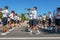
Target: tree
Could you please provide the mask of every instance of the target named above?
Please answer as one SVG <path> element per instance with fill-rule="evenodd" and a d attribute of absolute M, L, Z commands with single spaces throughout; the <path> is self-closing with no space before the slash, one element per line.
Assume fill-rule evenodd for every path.
<path fill-rule="evenodd" d="M 3 15 L 1 11 L 0 13 L 0 18 L 1 20 Z"/>
<path fill-rule="evenodd" d="M 3 13 L 1 12 L 2 10 L 2 8 L 0 8 L 0 19 L 2 19 Z"/>
<path fill-rule="evenodd" d="M 25 13 L 21 13 L 21 19 L 23 23 L 26 19 L 27 20 Z"/>

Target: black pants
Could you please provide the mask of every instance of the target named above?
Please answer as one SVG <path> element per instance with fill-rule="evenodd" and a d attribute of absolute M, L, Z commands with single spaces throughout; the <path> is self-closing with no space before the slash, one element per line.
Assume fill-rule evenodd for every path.
<path fill-rule="evenodd" d="M 46 21 L 44 19 L 42 22 L 43 26 L 44 25 Z"/>
<path fill-rule="evenodd" d="M 55 24 L 59 26 L 60 26 L 60 19 L 55 19 Z"/>
<path fill-rule="evenodd" d="M 48 23 L 50 25 L 51 25 L 51 21 L 52 22 L 50 17 Z"/>

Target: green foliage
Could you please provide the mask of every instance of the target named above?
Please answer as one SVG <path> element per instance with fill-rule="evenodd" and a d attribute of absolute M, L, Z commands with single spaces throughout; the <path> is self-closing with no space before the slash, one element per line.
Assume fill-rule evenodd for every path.
<path fill-rule="evenodd" d="M 1 20 L 3 15 L 1 11 L 0 13 L 0 18 Z"/>
<path fill-rule="evenodd" d="M 21 18 L 23 22 L 26 20 L 27 20 L 25 13 L 21 13 Z"/>

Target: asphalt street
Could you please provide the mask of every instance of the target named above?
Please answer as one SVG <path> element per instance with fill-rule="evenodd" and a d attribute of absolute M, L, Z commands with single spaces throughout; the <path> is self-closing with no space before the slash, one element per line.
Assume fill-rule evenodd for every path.
<path fill-rule="evenodd" d="M 53 34 L 46 32 L 42 31 L 42 29 L 40 29 L 40 34 L 38 35 L 35 34 L 35 31 L 33 32 L 33 34 L 29 34 L 29 32 L 26 31 L 27 28 L 28 26 L 24 24 L 22 24 L 23 26 L 20 27 L 15 27 L 15 29 L 6 35 L 0 35 L 0 38 L 16 38 L 16 37 L 19 38 L 19 37 L 22 37 L 23 38 L 23 37 L 27 37 L 28 38 L 28 37 L 60 37 L 60 34 L 54 33 Z M 25 40 L 57 40 L 57 39 L 25 39 Z M 24 40 L 24 39 L 0 39 L 0 40 Z M 2 30 L 0 29 L 0 34 L 1 34 L 1 32 Z M 58 40 L 59 40 L 59 39 Z"/>

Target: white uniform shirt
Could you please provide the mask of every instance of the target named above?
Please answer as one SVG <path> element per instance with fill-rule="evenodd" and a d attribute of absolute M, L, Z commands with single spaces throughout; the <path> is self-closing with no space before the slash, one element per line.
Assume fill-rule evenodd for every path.
<path fill-rule="evenodd" d="M 33 12 L 32 10 L 32 14 L 29 14 L 29 19 L 36 19 L 36 13 L 37 13 L 35 9 Z"/>
<path fill-rule="evenodd" d="M 42 21 L 42 17 L 38 17 L 40 18 L 38 19 Z"/>
<path fill-rule="evenodd" d="M 19 16 L 18 18 L 17 16 L 18 20 L 20 20 Z"/>
<path fill-rule="evenodd" d="M 29 19 L 32 19 L 32 14 L 29 14 Z"/>
<path fill-rule="evenodd" d="M 32 19 L 36 19 L 36 15 L 37 13 L 35 9 L 33 12 L 32 10 Z"/>
<path fill-rule="evenodd" d="M 43 20 L 46 20 L 46 15 L 43 15 Z"/>
<path fill-rule="evenodd" d="M 11 19 L 14 19 L 13 14 L 12 12 L 9 16 Z"/>
<path fill-rule="evenodd" d="M 18 19 L 21 21 L 21 18 Z"/>
<path fill-rule="evenodd" d="M 50 13 L 49 18 L 52 18 L 51 14 Z"/>
<path fill-rule="evenodd" d="M 9 21 L 12 19 L 8 18 L 8 22 Z"/>
<path fill-rule="evenodd" d="M 57 15 L 60 15 L 60 12 L 55 13 L 57 14 L 56 19 L 60 19 L 60 16 Z"/>
<path fill-rule="evenodd" d="M 14 20 L 18 20 L 18 16 L 16 16 L 15 15 Z"/>
<path fill-rule="evenodd" d="M 8 10 L 3 10 L 2 13 L 3 13 L 3 17 L 7 17 L 8 12 L 9 14 Z"/>

